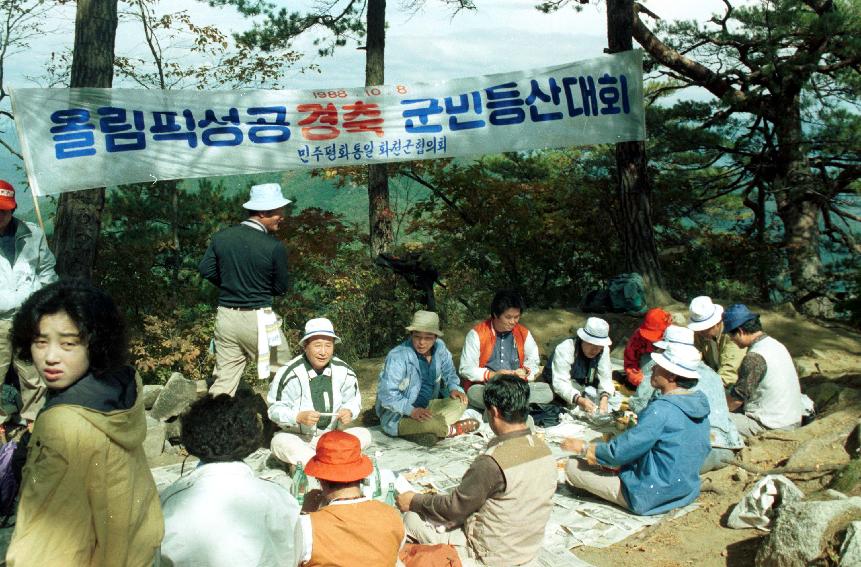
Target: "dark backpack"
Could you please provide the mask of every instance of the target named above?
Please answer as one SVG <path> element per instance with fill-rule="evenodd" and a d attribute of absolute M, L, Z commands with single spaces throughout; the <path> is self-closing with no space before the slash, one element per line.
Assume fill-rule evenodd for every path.
<path fill-rule="evenodd" d="M 0 448 L 0 527 L 5 527 L 10 517 L 14 514 L 18 495 L 22 479 L 22 472 L 27 453 L 27 447 L 30 436 L 30 432 L 25 432 L 19 442 L 9 441 Z"/>
<path fill-rule="evenodd" d="M 640 274 L 631 272 L 617 275 L 609 280 L 607 288 L 609 293 L 613 312 L 622 312 L 631 315 L 643 315 L 648 309 L 646 298 L 644 280 Z"/>

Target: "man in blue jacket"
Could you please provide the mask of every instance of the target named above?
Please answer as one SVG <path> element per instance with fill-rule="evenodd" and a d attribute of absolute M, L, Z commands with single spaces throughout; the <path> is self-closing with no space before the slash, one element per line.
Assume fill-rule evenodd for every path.
<path fill-rule="evenodd" d="M 417 311 L 408 329 L 410 337 L 389 352 L 379 378 L 375 408 L 385 433 L 391 436 L 399 436 L 429 447 L 440 439 L 477 430 L 480 424 L 476 419 L 461 419 L 467 406 L 467 397 L 460 385 L 450 353 L 441 338 L 443 334 L 439 327 L 439 318 L 436 313 L 428 311 Z"/>
<path fill-rule="evenodd" d="M 651 377 L 651 385 L 661 392 L 661 396 L 651 402 L 640 415 L 638 425 L 606 443 L 596 443 L 570 438 L 563 441 L 562 448 L 572 452 L 592 466 L 585 466 L 577 459 L 570 459 L 566 467 L 566 477 L 571 484 L 640 515 L 659 514 L 688 504 L 697 498 L 700 488 L 699 471 L 710 449 L 709 403 L 704 393 L 689 390 L 698 380 L 698 360 L 670 344 L 664 352 L 650 354 L 655 363 Z M 607 467 L 620 470 L 608 472 Z"/>

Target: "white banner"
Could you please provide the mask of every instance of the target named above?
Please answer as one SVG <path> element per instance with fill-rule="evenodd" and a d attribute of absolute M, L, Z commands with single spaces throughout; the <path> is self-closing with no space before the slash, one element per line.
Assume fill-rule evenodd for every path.
<path fill-rule="evenodd" d="M 642 52 L 637 50 L 550 68 L 423 84 L 323 90 L 175 91 L 116 89 L 13 89 L 13 110 L 31 188 L 37 196 L 90 188 L 171 179 L 278 171 L 306 167 L 313 168 L 453 157 L 535 149 L 645 140 L 642 82 Z"/>

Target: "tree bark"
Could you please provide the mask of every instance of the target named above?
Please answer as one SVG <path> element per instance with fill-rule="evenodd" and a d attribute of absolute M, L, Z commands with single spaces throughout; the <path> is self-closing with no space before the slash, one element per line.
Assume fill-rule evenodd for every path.
<path fill-rule="evenodd" d="M 393 242 L 393 214 L 390 205 L 387 166 L 382 164 L 368 166 L 369 224 L 369 241 L 371 257 L 375 258 L 380 252 L 388 252 Z M 386 0 L 369 0 L 367 11 L 366 78 L 365 86 L 375 86 L 384 84 L 385 21 Z"/>
<path fill-rule="evenodd" d="M 54 251 L 57 261 L 56 269 L 61 276 L 91 278 L 95 262 L 102 212 L 105 200 L 103 188 L 61 194 L 58 204 L 54 236 Z M 71 88 L 84 87 L 110 88 L 112 84 L 114 51 L 117 23 L 117 0 L 78 0 L 77 7 L 73 55 L 70 84 Z"/>
<path fill-rule="evenodd" d="M 620 234 L 623 245 L 626 270 L 641 273 L 646 286 L 647 299 L 650 306 L 665 305 L 673 299 L 667 292 L 660 268 L 651 213 L 651 187 L 647 172 L 647 160 L 644 142 L 624 142 L 615 144 L 615 152 L 617 172 L 617 195 L 621 213 Z M 607 0 L 607 23 L 608 53 L 615 53 L 633 49 L 633 0 Z"/>

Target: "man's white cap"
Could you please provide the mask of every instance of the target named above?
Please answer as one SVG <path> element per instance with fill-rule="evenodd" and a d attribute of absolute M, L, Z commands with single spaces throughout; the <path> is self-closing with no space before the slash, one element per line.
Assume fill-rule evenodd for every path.
<path fill-rule="evenodd" d="M 281 208 L 292 202 L 283 197 L 281 186 L 276 183 L 253 185 L 250 190 L 250 197 L 248 201 L 242 205 L 244 209 L 255 211 L 267 211 Z"/>
<path fill-rule="evenodd" d="M 694 331 L 689 328 L 674 325 L 670 325 L 665 331 L 662 339 L 653 343 L 654 348 L 667 349 L 671 345 L 682 345 L 694 347 Z"/>
<path fill-rule="evenodd" d="M 318 336 L 333 338 L 336 344 L 342 340 L 335 334 L 332 322 L 327 318 L 314 318 L 306 322 L 304 334 L 299 342 L 300 346 L 304 346 L 306 341 L 313 337 Z"/>
<path fill-rule="evenodd" d="M 701 355 L 697 349 L 693 347 L 682 345 L 675 345 L 671 344 L 667 349 L 660 353 L 654 352 L 650 354 L 651 358 L 661 367 L 675 375 L 691 379 L 699 379 L 699 374 L 697 369 L 701 360 Z"/>
<path fill-rule="evenodd" d="M 582 341 L 599 346 L 609 346 L 613 343 L 609 337 L 609 324 L 603 319 L 595 317 L 589 317 L 583 327 L 577 329 L 577 335 Z"/>
<path fill-rule="evenodd" d="M 712 327 L 721 321 L 721 317 L 724 311 L 721 305 L 713 303 L 710 297 L 706 296 L 698 296 L 693 299 L 689 306 L 689 313 L 688 328 L 694 331 L 702 331 Z"/>

